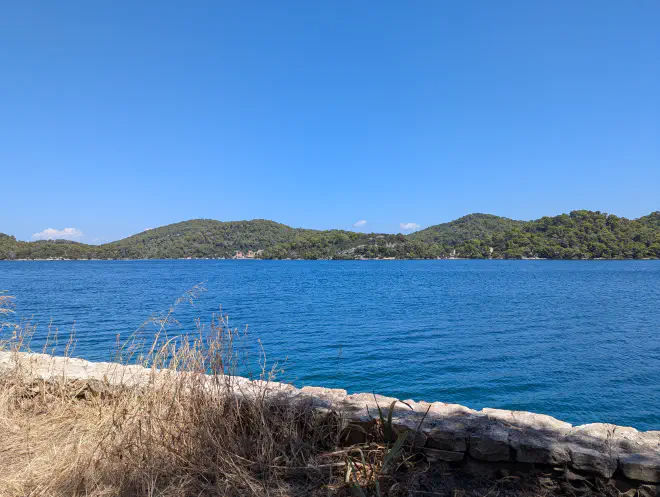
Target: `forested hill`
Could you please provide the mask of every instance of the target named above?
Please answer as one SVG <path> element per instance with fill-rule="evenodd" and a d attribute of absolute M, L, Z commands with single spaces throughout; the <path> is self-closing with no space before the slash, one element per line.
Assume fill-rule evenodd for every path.
<path fill-rule="evenodd" d="M 526 222 L 513 220 L 506 218 L 488 214 L 480 214 L 476 213 L 467 215 L 453 221 L 446 223 L 435 225 L 409 235 L 410 239 L 421 241 L 428 243 L 439 243 L 453 246 L 470 240 L 481 239 L 496 233 L 504 233 L 514 228 L 523 226 Z"/>
<path fill-rule="evenodd" d="M 106 257 L 115 258 L 174 258 L 197 257 L 224 257 L 233 256 L 236 251 L 258 250 L 284 243 L 293 239 L 296 230 L 288 226 L 267 220 L 260 220 L 229 222 L 222 222 L 211 220 L 191 220 L 149 230 L 118 241 L 109 243 L 99 247 Z"/>
<path fill-rule="evenodd" d="M 470 258 L 627 259 L 660 258 L 660 211 L 632 220 L 593 211 L 575 211 L 567 214 L 530 221 L 518 221 L 486 214 L 471 214 L 451 222 L 433 226 L 409 235 L 369 234 L 338 230 L 323 231 L 294 228 L 268 220 L 225 222 L 210 220 L 191 220 L 146 231 L 121 240 L 97 246 L 61 240 L 29 242 L 17 241 L 14 237 L 0 234 L 0 259 L 45 259 L 52 258 L 75 259 L 214 258 L 233 257 L 237 251 L 255 251 L 260 258 L 280 259 L 439 258 L 453 257 Z"/>

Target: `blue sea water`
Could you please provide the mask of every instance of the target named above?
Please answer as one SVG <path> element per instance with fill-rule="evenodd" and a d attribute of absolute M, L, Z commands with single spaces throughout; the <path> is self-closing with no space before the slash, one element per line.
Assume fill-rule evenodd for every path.
<path fill-rule="evenodd" d="M 195 331 L 195 318 L 206 320 L 221 306 L 234 326 L 248 325 L 252 338 L 261 340 L 269 362 L 286 360 L 285 379 L 297 384 L 344 388 L 351 392 L 375 392 L 396 397 L 460 403 L 474 408 L 493 407 L 546 413 L 573 423 L 608 422 L 644 429 L 660 429 L 660 261 L 209 261 L 0 261 L 0 287 L 18 298 L 15 318 L 33 316 L 43 332 L 50 319 L 65 334 L 75 325 L 77 341 L 75 355 L 93 360 L 107 360 L 114 349 L 118 333 L 125 338 L 151 316 L 164 311 L 191 286 L 204 281 L 207 288 L 194 307 L 183 303 L 177 310 L 178 332 Z"/>

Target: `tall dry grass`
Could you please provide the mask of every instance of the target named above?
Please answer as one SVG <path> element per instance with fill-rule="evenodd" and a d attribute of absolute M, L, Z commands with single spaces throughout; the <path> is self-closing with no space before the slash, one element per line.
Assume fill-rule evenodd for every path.
<path fill-rule="evenodd" d="M 14 297 L 6 295 L 7 291 L 0 291 L 0 315 L 7 314 L 13 312 L 14 304 Z"/>

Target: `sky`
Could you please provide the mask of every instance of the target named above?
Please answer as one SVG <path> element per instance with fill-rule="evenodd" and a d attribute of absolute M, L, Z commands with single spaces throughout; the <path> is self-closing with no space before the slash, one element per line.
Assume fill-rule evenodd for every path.
<path fill-rule="evenodd" d="M 296 227 L 406 233 L 477 211 L 526 220 L 585 208 L 635 218 L 660 209 L 660 4 L 657 0 L 402 2 L 295 1 L 91 2 L 87 1 L 33 2 L 5 2 L 0 15 L 0 231 L 22 239 L 65 238 L 97 244 L 184 219 L 209 218 L 223 221 L 264 218 Z"/>

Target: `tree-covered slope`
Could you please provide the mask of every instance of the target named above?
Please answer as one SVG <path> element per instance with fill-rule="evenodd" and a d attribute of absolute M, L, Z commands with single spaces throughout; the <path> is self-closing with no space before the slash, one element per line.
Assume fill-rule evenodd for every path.
<path fill-rule="evenodd" d="M 86 259 L 94 257 L 98 247 L 65 240 L 55 240 L 28 242 L 18 241 L 12 236 L 0 234 L 0 260 L 10 259 L 40 259 L 53 258 L 76 259 Z"/>
<path fill-rule="evenodd" d="M 338 230 L 319 231 L 313 230 L 296 230 L 294 238 L 289 241 L 264 250 L 263 257 L 277 259 L 291 258 L 312 259 L 352 259 L 364 257 L 369 258 L 396 256 L 391 250 L 394 246 L 404 243 L 407 239 L 402 235 L 380 234 L 369 234 Z"/>
<path fill-rule="evenodd" d="M 605 213 L 581 210 L 552 217 L 546 217 L 525 223 L 522 227 L 516 228 L 502 234 L 494 234 L 484 241 L 494 247 L 494 253 L 507 258 L 536 257 L 555 259 L 615 258 L 660 258 L 660 227 L 656 223 L 658 212 L 637 220 L 632 220 Z"/>
<path fill-rule="evenodd" d="M 508 218 L 487 214 L 473 213 L 450 222 L 436 225 L 414 233 L 408 236 L 409 239 L 426 243 L 436 243 L 450 246 L 454 246 L 470 240 L 482 239 L 495 233 L 505 232 L 514 228 L 524 225 L 524 221 L 516 221 Z"/>
<path fill-rule="evenodd" d="M 54 258 L 77 259 L 111 259 L 232 257 L 237 250 L 260 251 L 260 257 L 276 259 L 297 259 L 418 258 L 424 259 L 453 256 L 467 258 L 475 258 L 624 259 L 660 258 L 660 212 L 655 212 L 635 220 L 631 220 L 599 212 L 581 211 L 525 222 L 484 214 L 472 214 L 448 223 L 437 225 L 407 236 L 399 234 L 369 234 L 338 230 L 317 230 L 297 229 L 267 220 L 224 222 L 209 220 L 192 220 L 146 231 L 115 242 L 97 246 L 65 241 L 21 242 L 10 236 L 0 234 L 0 259 L 37 259 Z"/>
<path fill-rule="evenodd" d="M 100 246 L 99 252 L 103 258 L 174 258 L 197 257 L 226 257 L 234 255 L 235 251 L 262 250 L 292 240 L 296 231 L 292 228 L 272 221 L 262 220 L 223 222 L 212 220 L 191 220 L 146 231 L 121 240 Z"/>

